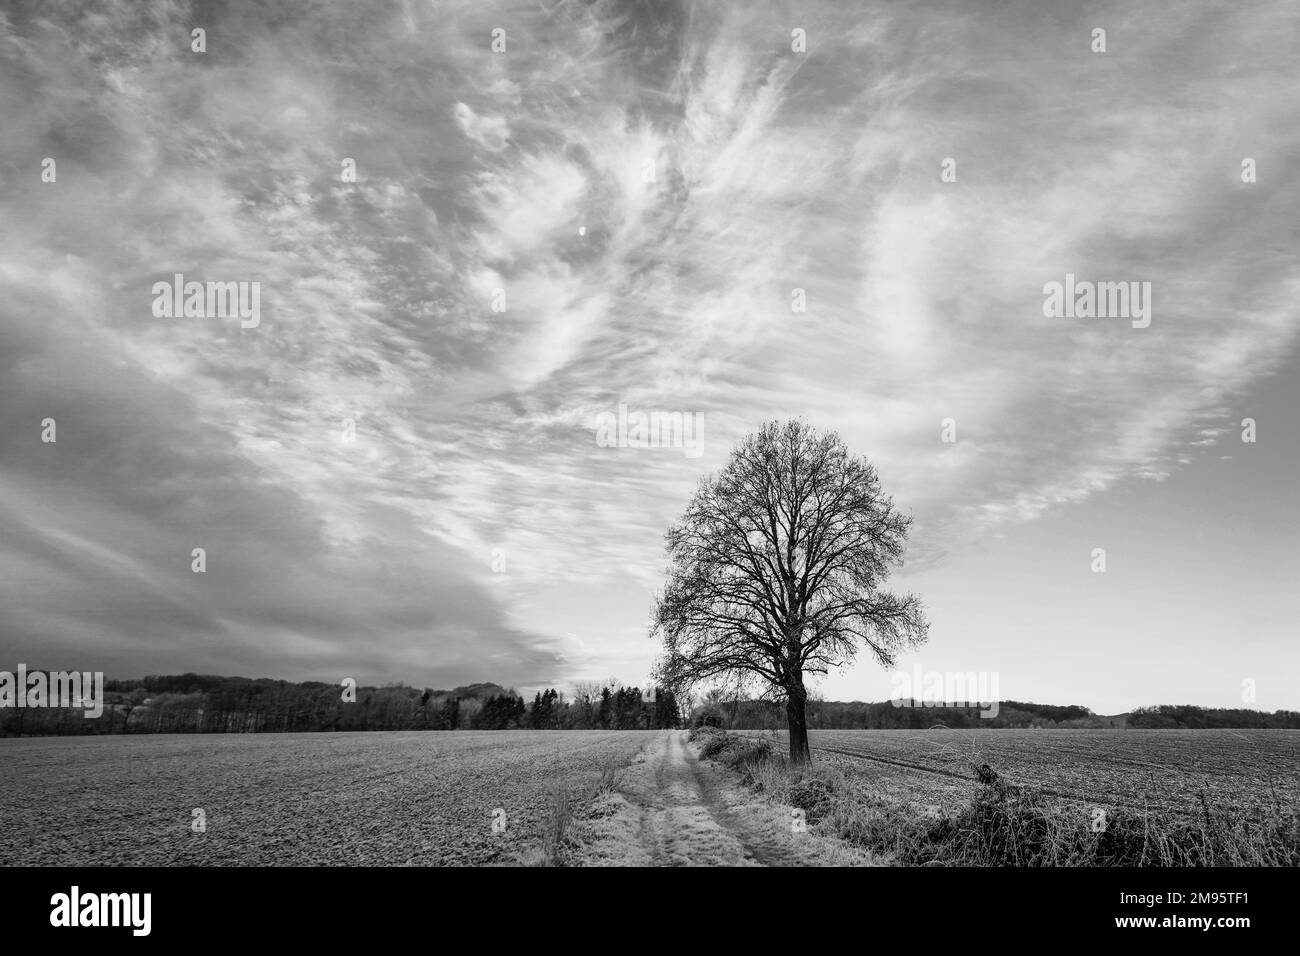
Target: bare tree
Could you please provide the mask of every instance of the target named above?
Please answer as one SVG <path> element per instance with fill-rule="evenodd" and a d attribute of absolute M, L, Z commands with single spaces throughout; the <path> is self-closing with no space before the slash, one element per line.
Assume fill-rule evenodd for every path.
<path fill-rule="evenodd" d="M 592 680 L 584 680 L 573 683 L 572 693 L 575 703 L 582 702 L 589 704 L 599 699 L 600 691 L 604 685 Z"/>
<path fill-rule="evenodd" d="M 665 643 L 657 674 L 666 687 L 683 688 L 720 677 L 786 700 L 791 762 L 808 763 L 805 674 L 822 674 L 851 660 L 864 645 L 882 666 L 891 666 L 900 650 L 925 642 L 927 625 L 919 598 L 911 594 L 901 597 L 879 589 L 894 567 L 901 566 L 904 542 L 911 523 L 882 492 L 874 466 L 850 455 L 837 433 L 820 433 L 801 421 L 771 422 L 742 442 L 720 474 L 702 480 L 683 517 L 667 534 L 670 579 L 656 602 L 654 631 Z"/>

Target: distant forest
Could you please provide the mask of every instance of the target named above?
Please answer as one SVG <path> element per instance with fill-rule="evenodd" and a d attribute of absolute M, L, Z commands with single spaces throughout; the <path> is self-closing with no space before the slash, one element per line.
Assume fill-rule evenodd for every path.
<path fill-rule="evenodd" d="M 1014 701 L 1001 701 L 994 716 L 983 716 L 979 709 L 898 701 L 871 703 L 809 700 L 807 707 L 809 729 L 925 729 L 940 725 L 951 728 L 994 729 L 998 728 L 1091 729 L 1118 728 L 1149 729 L 1300 729 L 1300 712 L 1288 711 L 1267 712 L 1241 709 L 1214 709 L 1188 705 L 1166 705 L 1138 708 L 1128 714 L 1102 717 L 1079 705 L 1051 705 Z M 727 729 L 784 729 L 786 719 L 782 703 L 748 700 L 736 702 L 713 701 L 695 711 L 692 721 L 712 723 Z"/>
<path fill-rule="evenodd" d="M 567 696 L 552 688 L 534 695 L 531 702 L 510 689 L 489 682 L 442 690 L 397 684 L 346 688 L 337 684 L 184 674 L 105 682 L 105 707 L 101 717 L 88 720 L 79 708 L 0 708 L 0 736 L 77 735 L 140 733 L 234 733 L 429 730 L 568 729 L 657 729 L 704 723 L 731 729 L 784 729 L 784 706 L 772 701 L 724 701 L 714 692 L 698 702 L 678 699 L 670 690 L 581 683 Z M 996 718 L 985 718 L 974 708 L 911 706 L 909 702 L 862 703 L 809 700 L 808 715 L 810 729 L 925 729 L 939 725 L 956 728 L 1300 729 L 1300 712 L 1202 708 L 1186 704 L 1139 708 L 1124 716 L 1100 716 L 1081 706 L 1059 706 L 1011 701 L 1000 702 Z"/>
<path fill-rule="evenodd" d="M 529 703 L 512 690 L 488 682 L 443 691 L 400 684 L 346 688 L 339 684 L 185 674 L 105 681 L 103 714 L 89 719 L 77 708 L 0 708 L 0 736 L 148 733 L 233 733 L 428 730 L 569 729 L 656 729 L 679 726 L 679 706 L 671 692 L 614 686 L 582 685 L 569 700 L 553 688 L 537 694 Z"/>

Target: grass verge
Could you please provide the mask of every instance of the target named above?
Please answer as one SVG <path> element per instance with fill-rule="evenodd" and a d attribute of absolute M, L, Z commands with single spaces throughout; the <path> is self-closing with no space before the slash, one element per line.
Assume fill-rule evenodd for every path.
<path fill-rule="evenodd" d="M 604 797 L 617 792 L 621 765 L 617 760 L 611 758 L 604 760 L 597 783 L 580 799 L 575 799 L 568 789 L 557 785 L 543 825 L 543 835 L 539 844 L 527 847 L 514 855 L 517 865 L 532 867 L 565 867 L 574 854 L 582 850 L 588 836 L 586 822 L 579 816 L 588 816 L 594 812 L 591 806 Z M 644 754 L 638 754 L 637 759 L 644 760 Z"/>

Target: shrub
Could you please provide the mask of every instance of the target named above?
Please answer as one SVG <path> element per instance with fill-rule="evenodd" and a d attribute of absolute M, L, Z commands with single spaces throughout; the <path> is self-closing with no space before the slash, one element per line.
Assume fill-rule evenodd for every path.
<path fill-rule="evenodd" d="M 708 725 L 698 725 L 689 731 L 688 740 L 699 743 L 701 747 L 706 746 L 711 740 L 723 740 L 727 736 L 725 732 L 718 728 Z"/>
<path fill-rule="evenodd" d="M 772 754 L 772 747 L 769 740 L 762 738 L 751 738 L 732 735 L 727 737 L 716 758 L 725 765 L 734 768 L 753 763 L 760 763 L 769 759 Z"/>
<path fill-rule="evenodd" d="M 835 790 L 832 781 L 823 775 L 808 774 L 792 782 L 784 796 L 784 801 L 793 807 L 804 810 L 808 823 L 816 823 L 825 818 L 831 811 L 834 802 Z"/>
<path fill-rule="evenodd" d="M 715 705 L 709 705 L 702 708 L 695 713 L 692 719 L 693 727 L 697 728 L 702 727 L 711 727 L 720 728 L 723 722 L 723 716 L 721 710 Z"/>

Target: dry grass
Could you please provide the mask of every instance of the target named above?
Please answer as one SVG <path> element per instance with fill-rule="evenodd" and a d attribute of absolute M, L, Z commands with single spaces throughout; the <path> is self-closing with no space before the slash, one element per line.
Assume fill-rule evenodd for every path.
<path fill-rule="evenodd" d="M 986 763 L 972 766 L 976 778 L 967 801 L 950 809 L 882 796 L 833 768 L 795 770 L 769 746 L 765 757 L 736 763 L 748 784 L 775 802 L 804 809 L 809 827 L 889 858 L 897 865 L 1016 866 L 1300 866 L 1300 818 L 1276 796 L 1269 812 L 1244 814 L 1215 802 L 1212 792 L 1204 787 L 1193 794 L 1195 813 L 1175 812 L 1167 808 L 1091 808 L 1053 798 L 1032 787 L 1013 785 Z M 738 749 L 711 731 L 701 749 L 722 755 Z"/>
<path fill-rule="evenodd" d="M 514 855 L 519 865 L 533 867 L 556 867 L 564 865 L 566 856 L 578 843 L 573 832 L 575 824 L 572 800 L 567 790 L 558 786 L 553 794 L 553 799 L 544 823 L 541 844 L 528 847 Z"/>
<path fill-rule="evenodd" d="M 568 865 L 574 856 L 582 852 L 591 836 L 590 815 L 603 816 L 607 810 L 607 798 L 618 793 L 622 770 L 629 764 L 628 760 L 610 756 L 602 763 L 597 781 L 587 792 L 583 799 L 575 801 L 568 789 L 558 788 L 554 791 L 550 809 L 544 821 L 542 838 L 540 844 L 528 847 L 514 856 L 519 866 L 562 867 Z M 632 758 L 632 762 L 644 762 L 645 757 L 643 749 Z M 586 808 L 581 820 L 577 811 L 578 805 Z"/>
<path fill-rule="evenodd" d="M 620 767 L 619 762 L 613 759 L 607 759 L 601 767 L 600 777 L 593 790 L 592 799 L 598 798 L 607 795 L 616 791 L 618 787 Z"/>

